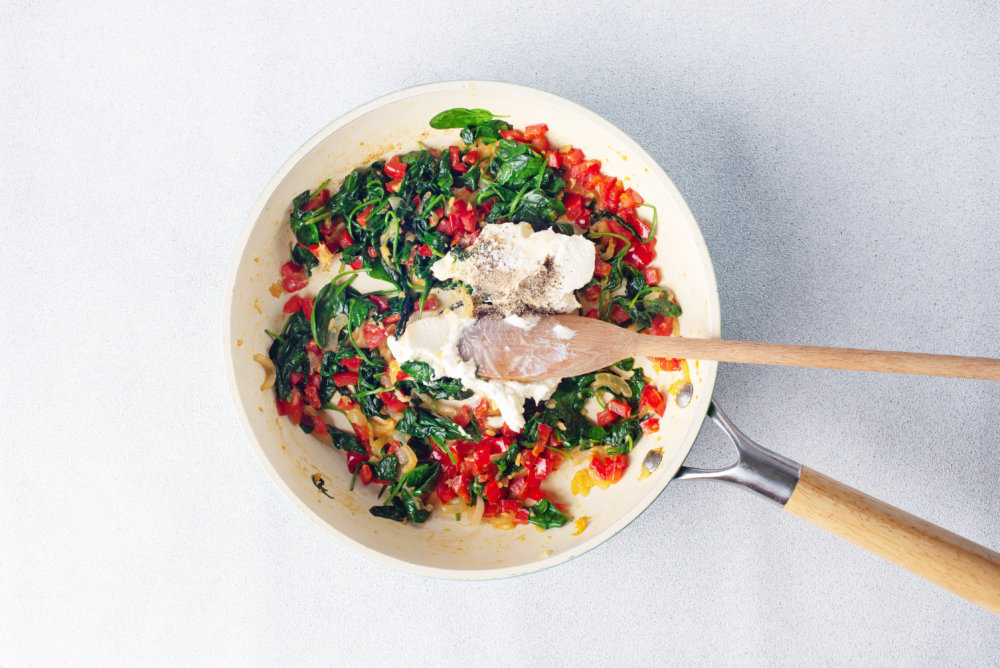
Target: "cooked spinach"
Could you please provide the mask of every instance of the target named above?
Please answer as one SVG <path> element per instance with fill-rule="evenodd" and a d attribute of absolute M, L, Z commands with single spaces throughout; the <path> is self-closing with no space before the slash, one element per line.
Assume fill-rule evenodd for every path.
<path fill-rule="evenodd" d="M 471 397 L 473 393 L 462 385 L 460 380 L 447 377 L 436 378 L 430 365 L 422 362 L 411 361 L 402 363 L 399 367 L 413 379 L 400 381 L 401 386 L 408 389 L 413 389 L 436 399 L 464 399 Z"/>
<path fill-rule="evenodd" d="M 403 413 L 403 417 L 396 425 L 396 430 L 418 438 L 430 439 L 440 448 L 445 449 L 446 440 L 463 439 L 468 439 L 470 435 L 461 427 L 448 419 L 420 408 L 411 406 Z"/>
<path fill-rule="evenodd" d="M 563 526 L 570 518 L 563 513 L 552 503 L 547 499 L 543 498 L 530 508 L 528 522 L 545 529 Z"/>
<path fill-rule="evenodd" d="M 493 114 L 488 110 L 480 109 L 454 108 L 437 113 L 429 122 L 430 126 L 435 129 L 441 129 L 462 128 L 487 123 L 493 118 Z"/>

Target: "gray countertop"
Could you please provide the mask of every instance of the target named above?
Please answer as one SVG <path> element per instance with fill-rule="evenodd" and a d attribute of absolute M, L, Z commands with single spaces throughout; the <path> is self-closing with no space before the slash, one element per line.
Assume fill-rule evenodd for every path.
<path fill-rule="evenodd" d="M 624 129 L 667 170 L 699 221 L 715 264 L 727 338 L 1000 356 L 1000 240 L 1000 13 L 994 3 L 552 3 L 389 3 L 368 9 L 343 5 L 168 3 L 157 9 L 12 2 L 0 24 L 0 199 L 4 215 L 3 308 L 7 350 L 1 363 L 3 443 L 0 461 L 0 665 L 398 664 L 447 665 L 670 663 L 713 665 L 995 665 L 1000 662 L 1000 620 L 736 488 L 706 483 L 675 483 L 632 525 L 598 549 L 556 569 L 513 580 L 469 584 L 425 579 L 375 564 L 336 542 L 297 512 L 265 475 L 241 433 L 224 381 L 220 341 L 223 282 L 244 217 L 270 177 L 296 147 L 341 113 L 384 93 L 419 83 L 455 79 L 498 79 L 531 85 L 580 102 Z M 987 546 L 1000 549 L 998 383 L 722 365 L 715 396 L 736 423 L 760 443 Z M 692 456 L 698 464 L 727 458 L 721 435 L 706 426 Z"/>

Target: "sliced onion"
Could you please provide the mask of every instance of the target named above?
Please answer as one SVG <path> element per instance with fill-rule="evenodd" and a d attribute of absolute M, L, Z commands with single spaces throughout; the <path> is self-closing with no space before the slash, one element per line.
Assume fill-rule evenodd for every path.
<path fill-rule="evenodd" d="M 338 345 L 340 332 L 349 322 L 348 314 L 340 313 L 330 320 L 328 328 L 327 348 L 331 347 L 336 348 Z"/>
<path fill-rule="evenodd" d="M 268 357 L 258 353 L 253 356 L 254 360 L 264 368 L 265 372 L 265 378 L 260 388 L 262 390 L 270 389 L 274 385 L 276 378 L 276 370 L 272 360 Z"/>
<path fill-rule="evenodd" d="M 415 454 L 408 444 L 401 444 L 395 453 L 399 462 L 402 466 L 400 473 L 400 475 L 405 475 L 414 469 L 417 464 L 417 458 Z"/>
<path fill-rule="evenodd" d="M 604 250 L 599 252 L 599 256 L 600 256 L 602 260 L 607 260 L 611 258 L 615 253 L 616 247 L 616 243 L 617 239 L 613 238 L 606 238 L 607 240 Z"/>
<path fill-rule="evenodd" d="M 372 433 L 379 437 L 391 434 L 395 429 L 397 422 L 394 418 L 383 419 L 377 416 L 371 416 L 369 420 L 372 426 Z"/>
<path fill-rule="evenodd" d="M 478 524 L 481 522 L 485 509 L 485 503 L 482 496 L 477 497 L 476 505 L 468 515 L 470 523 L 474 524 Z"/>
<path fill-rule="evenodd" d="M 628 384 L 620 377 L 614 374 L 606 373 L 600 373 L 595 376 L 595 379 L 590 386 L 591 390 L 596 391 L 601 387 L 607 387 L 616 393 L 628 398 L 632 398 L 632 391 Z"/>
<path fill-rule="evenodd" d="M 402 202 L 402 198 L 395 196 L 391 196 L 386 199 L 394 212 Z"/>

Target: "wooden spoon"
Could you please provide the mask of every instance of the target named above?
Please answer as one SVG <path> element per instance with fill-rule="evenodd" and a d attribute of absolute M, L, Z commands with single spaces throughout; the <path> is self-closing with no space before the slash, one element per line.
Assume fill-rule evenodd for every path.
<path fill-rule="evenodd" d="M 501 319 L 481 319 L 464 329 L 459 344 L 459 351 L 464 361 L 475 360 L 480 377 L 524 381 L 560 378 L 589 373 L 629 357 L 657 357 L 869 371 L 1000 380 L 1000 359 L 810 346 L 643 335 L 600 320 L 572 315 L 543 316 L 531 329 L 520 328 Z"/>

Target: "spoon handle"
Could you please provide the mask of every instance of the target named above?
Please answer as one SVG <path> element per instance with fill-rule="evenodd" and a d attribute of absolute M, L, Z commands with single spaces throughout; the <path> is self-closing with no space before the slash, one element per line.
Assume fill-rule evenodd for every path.
<path fill-rule="evenodd" d="M 638 334 L 634 336 L 636 356 L 700 359 L 728 362 L 839 369 L 994 380 L 1000 380 L 1000 359 L 917 353 L 766 343 L 675 337 L 658 337 Z"/>

